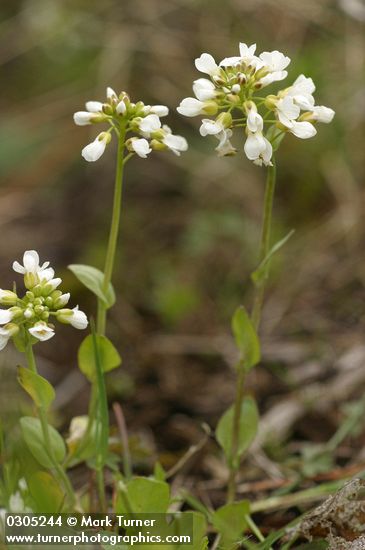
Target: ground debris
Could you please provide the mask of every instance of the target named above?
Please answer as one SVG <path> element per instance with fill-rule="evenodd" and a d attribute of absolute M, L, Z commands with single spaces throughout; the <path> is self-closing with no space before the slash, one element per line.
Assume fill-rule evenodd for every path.
<path fill-rule="evenodd" d="M 329 549 L 334 550 L 350 549 L 353 550 L 365 550 L 365 481 L 358 478 L 354 478 L 346 483 L 344 486 L 333 495 L 328 498 L 319 506 L 305 516 L 298 526 L 290 531 L 290 535 L 304 537 L 311 541 L 317 538 L 326 538 L 330 544 Z"/>

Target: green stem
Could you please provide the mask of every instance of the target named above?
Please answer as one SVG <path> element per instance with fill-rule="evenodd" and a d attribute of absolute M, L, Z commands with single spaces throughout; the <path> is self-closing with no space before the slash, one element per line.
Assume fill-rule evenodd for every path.
<path fill-rule="evenodd" d="M 263 223 L 262 227 L 260 247 L 259 258 L 259 264 L 263 261 L 267 255 L 270 249 L 270 242 L 271 226 L 273 203 L 276 179 L 276 168 L 274 159 L 272 159 L 273 163 L 273 166 L 268 167 L 267 178 L 264 201 Z M 266 282 L 268 275 L 268 267 L 263 279 L 256 287 L 253 308 L 251 318 L 256 331 L 259 327 L 263 302 Z"/>
<path fill-rule="evenodd" d="M 242 404 L 244 396 L 244 392 L 245 374 L 244 365 L 240 362 L 238 366 L 238 375 L 236 387 L 236 396 L 234 405 L 232 437 L 231 456 L 229 467 L 229 474 L 227 496 L 227 502 L 229 503 L 234 501 L 236 490 L 236 478 L 239 467 L 238 450 L 239 441 L 240 423 Z"/>
<path fill-rule="evenodd" d="M 73 505 L 75 501 L 74 492 L 71 484 L 64 470 L 55 458 L 50 438 L 49 429 L 46 410 L 42 407 L 37 406 L 38 415 L 41 423 L 42 431 L 46 449 L 51 462 L 57 476 L 64 487 L 70 504 Z M 25 353 L 30 370 L 38 374 L 36 363 L 33 351 L 32 345 L 29 341 L 25 349 Z"/>
<path fill-rule="evenodd" d="M 124 153 L 126 128 L 121 125 L 119 133 L 115 182 L 112 216 L 104 270 L 104 278 L 102 288 L 105 294 L 107 293 L 112 277 L 114 266 L 117 243 L 119 230 L 122 202 L 123 172 L 124 172 Z M 98 300 L 97 331 L 98 334 L 105 334 L 106 322 L 106 313 L 107 309 L 102 301 Z"/>
<path fill-rule="evenodd" d="M 234 406 L 233 422 L 231 462 L 229 466 L 229 474 L 227 496 L 227 502 L 233 502 L 236 494 L 236 479 L 239 466 L 238 448 L 240 425 L 241 410 L 244 397 L 245 371 L 243 362 L 241 361 L 238 366 L 238 375 L 236 387 L 236 396 Z M 276 169 L 274 159 L 273 160 L 273 166 L 268 167 L 267 179 L 265 193 L 263 219 L 259 252 L 259 264 L 263 261 L 269 252 L 270 246 L 271 221 L 272 217 L 273 202 L 276 178 Z M 260 323 L 266 281 L 268 276 L 268 268 L 267 268 L 263 279 L 256 287 L 254 298 L 254 303 L 251 318 L 254 327 L 257 331 Z"/>

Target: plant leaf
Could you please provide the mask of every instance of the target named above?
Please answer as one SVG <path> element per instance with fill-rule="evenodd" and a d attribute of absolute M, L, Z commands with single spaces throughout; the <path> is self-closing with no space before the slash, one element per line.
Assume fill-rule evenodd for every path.
<path fill-rule="evenodd" d="M 221 544 L 223 548 L 228 549 L 237 542 L 238 542 L 243 532 L 247 526 L 245 516 L 250 513 L 249 501 L 244 500 L 244 501 L 227 504 L 223 506 L 213 513 L 212 520 L 213 525 L 222 536 Z"/>
<path fill-rule="evenodd" d="M 170 489 L 167 483 L 150 478 L 142 477 L 136 477 L 125 484 L 124 488 L 119 486 L 116 507 L 116 512 L 121 514 L 126 513 L 166 513 L 170 500 Z M 131 509 L 127 509 L 129 505 Z"/>
<path fill-rule="evenodd" d="M 18 381 L 23 388 L 31 397 L 36 405 L 40 407 L 48 408 L 55 398 L 55 391 L 51 384 L 43 377 L 27 368 L 24 368 L 18 365 Z"/>
<path fill-rule="evenodd" d="M 116 368 L 121 364 L 122 360 L 118 352 L 110 340 L 106 336 L 96 334 L 95 337 L 101 366 L 104 373 L 112 370 Z M 93 337 L 90 333 L 83 341 L 80 346 L 78 353 L 78 364 L 80 369 L 91 382 L 95 381 L 97 372 L 96 368 L 95 353 L 94 348 Z"/>
<path fill-rule="evenodd" d="M 293 228 L 285 237 L 273 245 L 273 246 L 254 272 L 251 275 L 251 279 L 255 285 L 259 285 L 266 276 L 268 265 L 273 255 L 281 249 L 291 237 L 295 231 Z"/>
<path fill-rule="evenodd" d="M 23 437 L 30 451 L 36 460 L 43 466 L 47 468 L 52 468 L 53 466 L 52 462 L 46 449 L 46 446 L 42 430 L 41 422 L 38 418 L 30 417 L 21 417 L 20 422 Z M 48 425 L 51 446 L 56 460 L 61 463 L 65 457 L 66 453 L 66 449 L 64 441 L 60 434 L 50 425 Z"/>
<path fill-rule="evenodd" d="M 232 318 L 232 330 L 236 344 L 242 355 L 244 362 L 244 366 L 245 370 L 248 370 L 257 364 L 260 360 L 260 345 L 258 336 L 249 316 L 244 307 L 240 306 L 236 310 Z"/>
<path fill-rule="evenodd" d="M 106 293 L 103 290 L 103 286 L 104 274 L 98 269 L 91 266 L 80 264 L 70 264 L 68 267 L 74 274 L 81 283 L 103 301 L 107 308 L 109 308 L 114 304 L 116 299 L 114 290 L 111 282 Z"/>
<path fill-rule="evenodd" d="M 36 508 L 35 512 L 44 513 L 55 513 L 61 510 L 64 499 L 64 495 L 60 488 L 59 484 L 48 472 L 42 471 L 38 471 L 29 476 L 28 483 L 29 490 L 36 504 Z"/>
<path fill-rule="evenodd" d="M 250 446 L 256 435 L 258 427 L 259 415 L 255 400 L 250 396 L 246 396 L 243 400 L 241 409 L 237 456 L 232 458 L 232 438 L 233 428 L 234 406 L 231 406 L 223 415 L 219 421 L 216 430 L 216 439 L 223 449 L 227 459 L 228 463 L 230 463 L 234 460 L 238 460 Z"/>

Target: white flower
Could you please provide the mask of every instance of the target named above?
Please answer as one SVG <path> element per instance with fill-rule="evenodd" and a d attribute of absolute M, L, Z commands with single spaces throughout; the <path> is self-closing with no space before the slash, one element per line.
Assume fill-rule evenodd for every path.
<path fill-rule="evenodd" d="M 131 138 L 130 141 L 130 146 L 133 151 L 140 157 L 142 158 L 146 158 L 149 153 L 151 153 L 152 149 L 150 148 L 149 143 L 146 139 Z"/>
<path fill-rule="evenodd" d="M 177 135 L 172 135 L 171 130 L 163 137 L 162 141 L 175 155 L 180 156 L 181 152 L 185 151 L 189 148 L 186 140 L 184 137 Z M 166 132 L 166 128 L 164 125 L 164 129 Z"/>
<path fill-rule="evenodd" d="M 261 165 L 263 164 L 267 166 L 271 165 L 272 149 L 271 143 L 263 136 L 261 132 L 254 133 L 249 133 L 246 141 L 244 147 L 245 155 L 256 164 Z"/>
<path fill-rule="evenodd" d="M 219 157 L 225 156 L 229 156 L 234 154 L 238 151 L 232 145 L 229 138 L 232 136 L 232 130 L 226 129 L 215 135 L 215 136 L 219 141 L 218 145 L 215 149 Z"/>
<path fill-rule="evenodd" d="M 58 311 L 56 315 L 58 321 L 67 324 L 71 324 L 75 328 L 82 330 L 86 328 L 88 324 L 87 318 L 84 312 L 80 311 L 78 306 L 74 307 L 76 308 L 70 309 L 62 309 Z"/>
<path fill-rule="evenodd" d="M 86 102 L 85 106 L 87 110 L 88 111 L 92 113 L 98 113 L 103 111 L 103 103 L 98 101 L 90 101 Z"/>
<path fill-rule="evenodd" d="M 323 106 L 316 106 L 309 110 L 312 110 L 311 119 L 312 120 L 324 123 L 329 123 L 332 121 L 335 114 L 335 111 L 330 108 Z"/>
<path fill-rule="evenodd" d="M 202 124 L 199 131 L 202 136 L 213 135 L 220 134 L 218 133 L 222 132 L 225 128 L 221 120 L 202 119 Z"/>
<path fill-rule="evenodd" d="M 293 125 L 293 121 L 299 117 L 300 111 L 300 107 L 294 103 L 293 97 L 287 95 L 283 98 L 279 99 L 276 105 L 276 112 L 279 120 L 282 124 L 288 128 L 291 128 Z"/>
<path fill-rule="evenodd" d="M 206 53 L 202 53 L 200 57 L 196 59 L 195 60 L 195 65 L 198 71 L 205 73 L 211 76 L 215 75 L 219 72 L 219 68 L 214 59 L 210 54 Z"/>
<path fill-rule="evenodd" d="M 33 327 L 28 329 L 30 334 L 34 337 L 41 341 L 46 341 L 53 337 L 55 333 L 53 329 L 49 326 L 48 326 L 46 322 L 40 321 L 36 323 L 35 323 Z"/>
<path fill-rule="evenodd" d="M 81 154 L 84 159 L 89 162 L 93 162 L 98 160 L 103 154 L 105 150 L 106 146 L 111 140 L 111 136 L 109 132 L 103 132 L 98 135 L 94 141 L 83 148 Z"/>
<path fill-rule="evenodd" d="M 263 130 L 264 122 L 262 116 L 253 109 L 251 109 L 248 114 L 247 119 L 247 128 L 253 133 L 257 132 L 261 132 Z"/>
<path fill-rule="evenodd" d="M 93 112 L 83 111 L 79 111 L 75 113 L 74 112 L 73 119 L 76 125 L 83 126 L 91 124 L 93 119 L 97 115 Z"/>
<path fill-rule="evenodd" d="M 316 128 L 310 122 L 304 121 L 294 121 L 292 124 L 291 128 L 289 128 L 289 132 L 293 134 L 297 137 L 301 139 L 308 139 L 315 136 L 317 132 Z"/>
<path fill-rule="evenodd" d="M 189 97 L 182 100 L 177 110 L 179 113 L 185 116 L 192 117 L 196 116 L 204 112 L 205 103 L 204 102 L 194 98 Z"/>
<path fill-rule="evenodd" d="M 141 132 L 145 137 L 149 137 L 151 133 L 155 132 L 161 128 L 161 122 L 159 118 L 156 114 L 149 114 L 139 122 L 139 128 Z"/>
<path fill-rule="evenodd" d="M 264 66 L 256 68 L 266 68 L 270 73 L 262 77 L 259 81 L 262 87 L 266 86 L 270 84 L 275 81 L 279 81 L 285 79 L 288 73 L 284 69 L 288 66 L 290 62 L 290 58 L 286 56 L 280 52 L 275 50 L 271 52 L 265 52 L 261 53 L 259 57 Z"/>
<path fill-rule="evenodd" d="M 69 436 L 67 439 L 67 443 L 69 444 L 82 439 L 85 433 L 89 423 L 89 418 L 87 415 L 83 415 L 72 418 L 69 429 Z"/>
<path fill-rule="evenodd" d="M 215 85 L 209 79 L 201 78 L 194 81 L 193 85 L 193 89 L 194 93 L 199 100 L 204 101 L 215 98 L 216 92 Z"/>
<path fill-rule="evenodd" d="M 243 62 L 247 64 L 252 66 L 259 67 L 262 63 L 259 58 L 254 55 L 256 48 L 256 44 L 252 44 L 251 47 L 244 43 L 239 43 L 240 56 L 236 56 L 224 58 L 220 63 L 220 66 L 225 67 L 234 67 L 241 64 Z"/>
<path fill-rule="evenodd" d="M 0 309 L 0 325 L 4 325 L 8 323 L 12 320 L 13 316 L 13 313 L 9 310 Z"/>
<path fill-rule="evenodd" d="M 48 261 L 43 263 L 41 267 L 39 264 L 39 256 L 37 252 L 33 250 L 29 250 L 24 252 L 23 259 L 23 266 L 18 261 L 13 262 L 13 270 L 16 272 L 24 275 L 28 273 L 35 274 L 45 273 L 46 269 L 49 265 Z"/>
<path fill-rule="evenodd" d="M 163 105 L 154 105 L 150 107 L 150 112 L 155 114 L 159 117 L 164 117 L 168 115 L 169 111 L 168 107 Z"/>
<path fill-rule="evenodd" d="M 74 328 L 82 330 L 87 328 L 86 327 L 88 326 L 88 322 L 86 314 L 83 311 L 79 310 L 79 306 L 75 306 L 71 311 L 72 311 L 72 315 L 70 317 L 69 322 Z"/>
<path fill-rule="evenodd" d="M 293 98 L 294 102 L 303 110 L 311 110 L 314 105 L 314 101 L 313 94 L 315 90 L 315 86 L 313 80 L 304 76 L 302 73 L 295 81 L 286 91 L 287 95 Z"/>

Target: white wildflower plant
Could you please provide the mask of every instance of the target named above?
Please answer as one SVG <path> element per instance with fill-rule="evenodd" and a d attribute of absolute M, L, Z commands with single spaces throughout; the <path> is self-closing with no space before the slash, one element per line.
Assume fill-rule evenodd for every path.
<path fill-rule="evenodd" d="M 14 271 L 23 275 L 26 292 L 22 295 L 18 295 L 18 291 L 13 291 L 0 289 L 0 304 L 8 308 L 0 308 L 0 349 L 4 348 L 12 338 L 16 342 L 30 338 L 32 343 L 49 340 L 55 333 L 55 327 L 52 321 L 54 319 L 62 323 L 69 324 L 78 329 L 86 329 L 88 324 L 87 316 L 76 307 L 72 309 L 64 309 L 70 298 L 70 293 L 64 293 L 58 288 L 62 282 L 61 278 L 57 278 L 53 269 L 49 266 L 49 262 L 40 265 L 38 252 L 30 249 L 23 254 L 23 265 L 16 261 L 12 264 Z"/>
<path fill-rule="evenodd" d="M 246 138 L 244 149 L 246 156 L 256 164 L 268 166 L 272 165 L 272 157 L 286 133 L 291 133 L 300 139 L 307 139 L 316 135 L 317 131 L 315 126 L 317 122 L 330 123 L 335 113 L 332 109 L 322 106 L 316 106 L 313 95 L 315 87 L 312 79 L 301 74 L 291 86 L 280 90 L 275 94 L 262 95 L 262 89 L 271 84 L 284 80 L 288 74 L 287 69 L 291 59 L 278 51 L 264 52 L 256 56 L 256 44 L 249 46 L 244 43 L 239 43 L 239 56 L 225 58 L 218 65 L 210 54 L 204 53 L 194 61 L 197 70 L 206 74 L 210 78 L 199 78 L 193 84 L 193 90 L 196 98 L 190 97 L 183 99 L 176 111 L 187 117 L 203 115 L 216 118 L 203 118 L 199 133 L 203 136 L 214 135 L 219 141 L 216 151 L 219 156 L 228 156 L 236 154 L 237 150 L 230 141 L 234 129 L 244 130 Z"/>
<path fill-rule="evenodd" d="M 103 123 L 109 125 L 108 129 L 98 134 L 94 141 L 85 146 L 82 151 L 83 158 L 89 162 L 97 161 L 103 154 L 107 146 L 111 142 L 113 131 L 119 137 L 123 134 L 123 151 L 131 156 L 135 154 L 144 159 L 154 150 L 158 151 L 169 150 L 178 156 L 188 148 L 187 141 L 182 136 L 174 135 L 169 127 L 161 122 L 160 118 L 167 116 L 169 112 L 168 106 L 160 105 L 145 105 L 142 101 L 132 102 L 126 92 L 122 92 L 118 95 L 112 88 L 108 87 L 105 102 L 95 101 L 89 101 L 85 103 L 86 111 L 79 111 L 74 114 L 74 121 L 76 125 L 82 126 Z"/>

